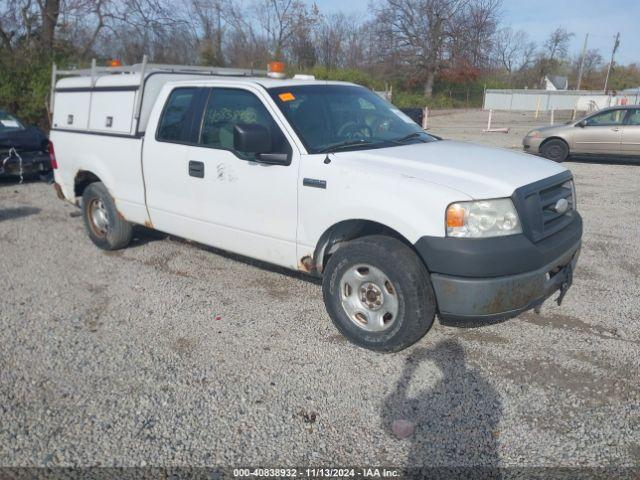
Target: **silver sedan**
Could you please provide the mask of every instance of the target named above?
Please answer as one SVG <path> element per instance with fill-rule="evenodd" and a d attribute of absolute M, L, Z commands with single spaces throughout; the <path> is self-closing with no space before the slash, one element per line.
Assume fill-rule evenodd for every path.
<path fill-rule="evenodd" d="M 525 151 L 543 156 L 554 161 L 561 162 L 571 156 L 587 157 L 591 156 L 634 157 L 640 157 L 640 105 L 607 108 L 594 113 L 577 121 L 562 125 L 554 125 L 535 129 L 527 133 L 523 140 L 523 146 Z"/>

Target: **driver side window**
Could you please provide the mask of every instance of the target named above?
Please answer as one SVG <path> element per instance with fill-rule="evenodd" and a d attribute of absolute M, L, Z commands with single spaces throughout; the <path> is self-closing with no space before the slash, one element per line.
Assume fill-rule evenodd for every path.
<path fill-rule="evenodd" d="M 610 126 L 621 125 L 624 119 L 625 114 L 626 110 L 613 110 L 600 113 L 595 115 L 587 119 L 586 124 L 588 126 Z"/>
<path fill-rule="evenodd" d="M 633 126 L 640 126 L 640 109 L 637 109 L 630 112 L 627 122 L 628 125 Z"/>
<path fill-rule="evenodd" d="M 204 115 L 199 141 L 199 145 L 217 149 L 232 151 L 240 158 L 248 160 L 256 159 L 254 153 L 238 151 L 234 146 L 234 126 L 239 125 L 260 125 L 266 127 L 271 137 L 271 151 L 262 153 L 288 153 L 290 148 L 284 135 L 262 102 L 251 92 L 245 90 L 235 89 L 215 88 L 211 91 Z"/>

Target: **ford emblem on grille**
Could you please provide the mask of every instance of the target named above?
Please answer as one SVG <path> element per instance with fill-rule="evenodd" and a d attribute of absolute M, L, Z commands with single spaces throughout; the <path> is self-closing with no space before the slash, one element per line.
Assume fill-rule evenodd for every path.
<path fill-rule="evenodd" d="M 569 202 L 564 198 L 560 198 L 555 204 L 552 208 L 555 212 L 562 214 L 566 213 L 569 207 Z"/>

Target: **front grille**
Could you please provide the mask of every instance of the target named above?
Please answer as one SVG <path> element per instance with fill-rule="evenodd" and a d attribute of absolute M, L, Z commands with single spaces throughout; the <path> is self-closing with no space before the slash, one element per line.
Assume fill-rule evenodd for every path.
<path fill-rule="evenodd" d="M 519 214 L 525 234 L 535 243 L 565 228 L 573 219 L 575 215 L 575 204 L 574 191 L 572 187 L 572 177 L 569 171 L 517 189 L 513 199 Z M 566 200 L 566 211 L 556 208 L 565 206 L 563 199 Z"/>

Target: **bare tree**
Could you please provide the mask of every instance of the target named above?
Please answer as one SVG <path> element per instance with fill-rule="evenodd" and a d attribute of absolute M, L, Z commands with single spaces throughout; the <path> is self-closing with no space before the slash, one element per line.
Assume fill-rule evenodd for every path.
<path fill-rule="evenodd" d="M 305 8 L 296 11 L 292 24 L 292 33 L 289 41 L 288 56 L 290 61 L 298 67 L 305 68 L 313 67 L 317 62 L 317 56 L 314 44 L 314 33 L 317 28 L 321 20 L 321 14 L 316 4 L 313 4 L 309 9 Z"/>
<path fill-rule="evenodd" d="M 193 33 L 198 40 L 201 60 L 202 64 L 217 66 L 225 66 L 225 59 L 223 51 L 223 38 L 227 27 L 224 12 L 224 2 L 221 0 L 192 0 L 191 7 L 194 14 L 189 23 L 195 31 Z"/>
<path fill-rule="evenodd" d="M 558 72 L 561 68 L 566 70 L 564 63 L 567 57 L 570 41 L 574 34 L 566 31 L 563 27 L 558 27 L 549 35 L 548 39 L 544 42 L 542 50 L 538 54 L 534 70 L 540 82 L 546 75 Z"/>
<path fill-rule="evenodd" d="M 348 37 L 348 30 L 350 26 L 344 14 L 340 14 L 327 15 L 323 16 L 321 21 L 318 26 L 316 34 L 316 41 L 317 59 L 320 64 L 329 68 L 335 68 L 341 65 L 346 42 Z"/>
<path fill-rule="evenodd" d="M 42 47 L 47 51 L 53 51 L 55 31 L 58 23 L 58 19 L 60 12 L 61 0 L 37 0 L 41 15 L 41 31 L 40 38 Z"/>
<path fill-rule="evenodd" d="M 551 62 L 566 58 L 568 51 L 570 42 L 574 34 L 569 32 L 562 27 L 557 27 L 550 35 L 544 44 L 544 54 L 546 59 Z"/>
<path fill-rule="evenodd" d="M 603 57 L 598 49 L 588 49 L 585 53 L 582 74 L 582 79 L 581 86 L 588 88 L 601 88 L 600 86 L 603 79 L 603 75 L 602 68 L 605 63 Z M 577 78 L 579 74 L 582 57 L 581 55 L 576 55 L 572 61 L 572 77 Z"/>
<path fill-rule="evenodd" d="M 299 0 L 257 0 L 254 4 L 254 14 L 267 36 L 269 43 L 272 56 L 276 59 L 283 59 L 284 51 L 288 46 L 295 27 L 299 12 L 305 9 L 305 5 Z"/>
<path fill-rule="evenodd" d="M 462 62 L 478 69 L 487 66 L 490 61 L 491 51 L 498 26 L 501 7 L 501 0 L 476 0 L 467 2 L 458 12 L 451 26 L 451 37 L 449 51 L 449 55 L 454 62 Z"/>
<path fill-rule="evenodd" d="M 530 41 L 528 34 L 524 31 L 514 31 L 511 27 L 506 27 L 499 30 L 496 34 L 493 46 L 493 50 L 496 62 L 510 74 L 521 69 L 529 67 L 533 59 L 536 48 L 535 42 Z"/>
<path fill-rule="evenodd" d="M 496 14 L 501 2 L 493 0 L 386 0 L 382 8 L 377 10 L 377 20 L 380 24 L 387 25 L 392 36 L 398 40 L 398 55 L 402 56 L 408 68 L 413 69 L 415 74 L 423 78 L 424 95 L 428 98 L 432 95 L 434 80 L 441 69 L 444 61 L 452 58 L 456 53 L 464 50 L 463 45 L 473 50 L 471 43 L 476 42 L 486 45 L 488 38 L 492 35 L 491 30 L 495 30 Z M 479 60 L 478 49 L 471 56 L 475 63 Z"/>

